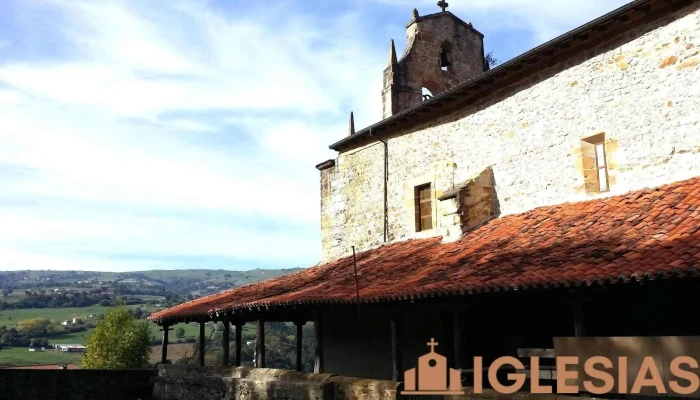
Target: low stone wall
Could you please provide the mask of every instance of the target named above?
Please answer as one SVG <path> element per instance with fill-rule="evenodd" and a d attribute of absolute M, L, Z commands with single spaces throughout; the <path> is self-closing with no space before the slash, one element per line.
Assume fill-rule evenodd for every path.
<path fill-rule="evenodd" d="M 553 394 L 535 394 L 524 392 L 518 392 L 511 394 L 501 394 L 491 389 L 483 389 L 481 393 L 474 393 L 473 387 L 464 387 L 463 389 L 465 393 L 464 395 L 454 396 L 445 396 L 444 400 L 484 400 L 488 399 L 509 400 L 582 400 L 582 397 Z M 599 398 L 591 397 L 586 397 L 585 400 L 603 400 Z M 605 400 L 611 400 L 613 399 L 607 398 Z"/>
<path fill-rule="evenodd" d="M 160 365 L 157 377 L 154 381 L 153 399 L 162 400 L 207 400 L 212 399 L 249 400 L 392 400 L 396 398 L 396 382 L 343 377 L 327 374 L 311 374 L 277 369 L 234 367 L 230 368 L 171 365 Z"/>
<path fill-rule="evenodd" d="M 158 377 L 155 379 L 153 400 L 346 400 L 399 400 L 405 397 L 397 396 L 397 383 L 390 381 L 352 378 L 327 374 L 312 374 L 278 369 L 235 367 L 231 368 L 172 365 L 159 365 Z M 467 400 L 581 400 L 581 397 L 552 394 L 548 395 L 519 392 L 510 395 L 500 394 L 491 389 L 485 389 L 480 393 L 475 393 L 472 387 L 463 387 L 464 394 L 457 396 L 429 396 L 425 399 Z M 596 400 L 594 397 L 585 400 Z"/>
<path fill-rule="evenodd" d="M 25 400 L 30 399 L 53 400 L 123 400 L 150 399 L 153 389 L 152 379 L 157 375 L 156 369 L 142 370 L 39 370 L 1 369 L 0 374 L 0 398 L 4 400 Z"/>

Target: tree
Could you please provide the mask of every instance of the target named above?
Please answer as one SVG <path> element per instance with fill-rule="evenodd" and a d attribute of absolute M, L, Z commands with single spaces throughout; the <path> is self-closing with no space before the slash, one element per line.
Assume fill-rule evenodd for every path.
<path fill-rule="evenodd" d="M 21 320 L 17 322 L 17 327 L 20 332 L 27 336 L 32 337 L 42 336 L 46 334 L 47 326 L 50 325 L 50 321 L 48 319 L 38 318 L 33 319 Z"/>
<path fill-rule="evenodd" d="M 185 334 L 185 332 L 184 328 L 180 327 L 179 327 L 175 330 L 175 334 L 176 338 L 184 338 Z"/>
<path fill-rule="evenodd" d="M 87 351 L 82 364 L 85 369 L 120 369 L 139 368 L 148 365 L 151 348 L 151 341 L 155 339 L 152 334 L 147 321 L 137 320 L 124 305 L 106 311 L 104 319 L 98 322 L 94 331 L 88 341 Z"/>
<path fill-rule="evenodd" d="M 491 68 L 495 66 L 499 63 L 499 60 L 494 56 L 492 51 L 487 54 L 486 54 L 484 58 L 489 68 Z"/>

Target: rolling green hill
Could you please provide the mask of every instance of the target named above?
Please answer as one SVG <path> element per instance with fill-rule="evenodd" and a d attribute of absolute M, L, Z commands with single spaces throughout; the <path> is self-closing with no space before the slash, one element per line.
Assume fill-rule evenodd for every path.
<path fill-rule="evenodd" d="M 0 287 L 2 291 L 0 301 L 11 303 L 21 300 L 27 291 L 39 292 L 37 291 L 51 292 L 69 290 L 73 292 L 120 289 L 120 294 L 133 294 L 143 296 L 166 296 L 168 291 L 181 296 L 197 297 L 227 289 L 277 277 L 298 271 L 300 269 L 283 269 L 267 270 L 259 269 L 243 271 L 193 269 L 183 270 L 160 270 L 125 272 L 63 271 L 0 271 Z"/>

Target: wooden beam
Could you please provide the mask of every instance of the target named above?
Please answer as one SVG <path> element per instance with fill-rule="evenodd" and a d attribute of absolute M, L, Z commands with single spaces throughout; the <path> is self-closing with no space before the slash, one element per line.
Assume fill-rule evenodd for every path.
<path fill-rule="evenodd" d="M 200 322 L 199 343 L 199 365 L 204 367 L 205 340 L 205 322 Z"/>
<path fill-rule="evenodd" d="M 258 319 L 257 324 L 256 352 L 256 368 L 265 368 L 265 327 L 263 319 Z"/>
<path fill-rule="evenodd" d="M 222 340 L 223 352 L 223 358 L 222 363 L 225 367 L 229 365 L 229 345 L 230 325 L 230 321 L 226 318 L 224 318 L 223 323 L 224 323 L 224 327 Z"/>
<path fill-rule="evenodd" d="M 324 372 L 323 351 L 323 341 L 322 320 L 321 315 L 317 314 L 314 320 L 315 344 L 315 352 L 314 373 L 319 374 Z"/>
<path fill-rule="evenodd" d="M 395 316 L 390 319 L 392 355 L 392 380 L 395 382 L 402 382 L 403 365 L 401 344 L 402 346 L 402 325 L 400 316 Z"/>
<path fill-rule="evenodd" d="M 241 366 L 242 341 L 242 336 L 243 332 L 242 331 L 243 324 L 240 322 L 236 322 L 235 325 L 236 336 L 235 351 L 236 355 L 235 360 L 235 365 L 237 366 Z"/>
<path fill-rule="evenodd" d="M 554 349 L 527 348 L 518 348 L 517 350 L 519 358 L 528 358 L 532 357 L 547 358 L 555 358 L 555 354 Z"/>
<path fill-rule="evenodd" d="M 302 356 L 303 345 L 302 338 L 303 331 L 302 328 L 306 321 L 295 321 L 296 329 L 296 371 L 303 371 Z"/>
<path fill-rule="evenodd" d="M 169 341 L 168 336 L 168 332 L 173 329 L 168 326 L 170 325 L 163 325 L 162 332 L 163 330 L 162 345 L 162 350 L 161 363 L 164 364 L 167 362 L 167 358 L 168 342 Z"/>
<path fill-rule="evenodd" d="M 555 55 L 555 53 L 554 49 L 550 49 L 552 48 L 545 50 L 541 53 L 544 57 L 551 57 Z"/>
<path fill-rule="evenodd" d="M 458 369 L 463 369 L 462 346 L 461 319 L 462 314 L 460 310 L 453 310 L 452 315 L 453 342 L 454 362 L 454 368 L 460 370 Z"/>
<path fill-rule="evenodd" d="M 574 300 L 572 303 L 573 307 L 574 327 L 575 337 L 585 337 L 585 329 L 583 316 L 582 301 L 578 300 Z"/>
<path fill-rule="evenodd" d="M 636 7 L 633 11 L 634 13 L 638 13 L 644 15 L 648 14 L 651 10 L 651 6 L 647 4 L 647 5 L 640 6 Z"/>

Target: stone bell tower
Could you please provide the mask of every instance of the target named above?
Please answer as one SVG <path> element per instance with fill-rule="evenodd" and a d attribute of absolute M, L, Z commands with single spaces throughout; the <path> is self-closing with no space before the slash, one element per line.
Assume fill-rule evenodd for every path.
<path fill-rule="evenodd" d="M 395 47 L 392 39 L 389 60 L 389 65 L 384 71 L 382 96 L 383 100 L 383 117 L 386 118 L 399 113 L 421 103 L 429 97 L 423 95 L 423 88 L 427 89 L 433 96 L 451 88 L 487 70 L 489 65 L 484 60 L 483 34 L 445 9 L 449 5 L 443 0 L 437 4 L 442 8 L 441 12 L 419 17 L 418 11 L 414 9 L 412 18 L 407 25 L 407 43 L 401 60 L 397 59 Z"/>

